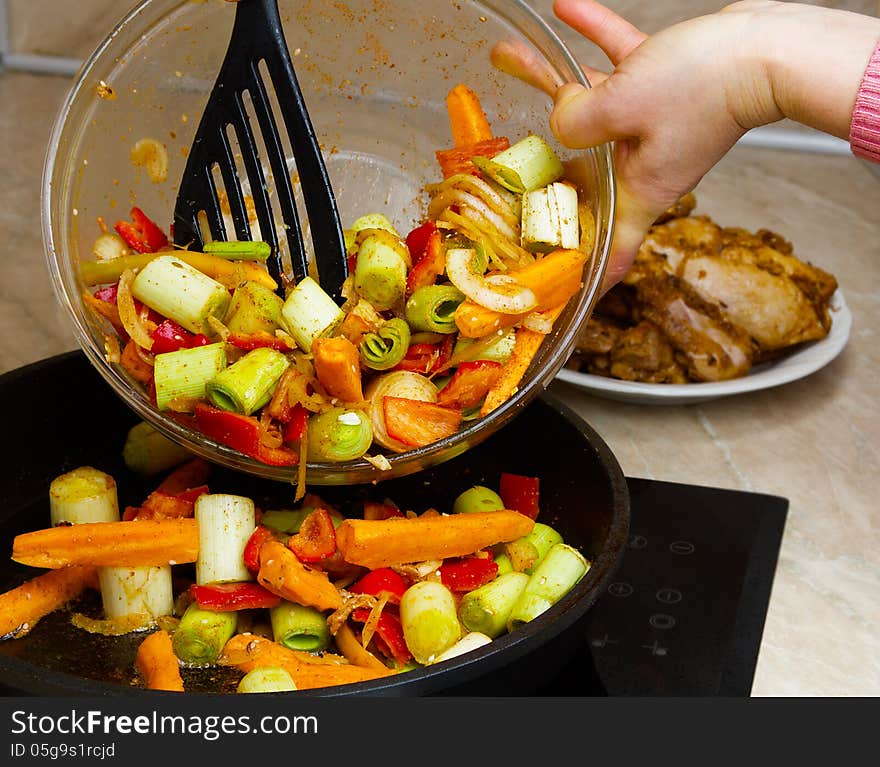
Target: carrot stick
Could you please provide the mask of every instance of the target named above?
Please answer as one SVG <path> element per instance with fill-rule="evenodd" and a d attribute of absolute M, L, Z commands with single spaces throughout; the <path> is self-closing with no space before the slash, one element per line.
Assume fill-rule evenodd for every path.
<path fill-rule="evenodd" d="M 503 364 L 500 375 L 486 396 L 480 410 L 480 416 L 485 416 L 512 396 L 516 391 L 522 379 L 546 336 L 541 333 L 520 326 L 516 331 L 513 351 L 507 361 Z M 546 313 L 551 321 L 555 321 L 564 308 L 564 304 Z"/>
<path fill-rule="evenodd" d="M 559 249 L 520 269 L 508 273 L 518 284 L 532 289 L 538 302 L 537 311 L 544 311 L 568 301 L 582 287 L 582 271 L 588 255 L 580 250 Z M 503 314 L 481 306 L 470 300 L 465 300 L 456 308 L 455 321 L 461 335 L 468 338 L 480 338 L 504 328 L 511 327 L 521 322 L 525 314 Z"/>
<path fill-rule="evenodd" d="M 524 515 L 510 510 L 492 511 L 378 520 L 347 519 L 336 529 L 337 545 L 345 561 L 370 568 L 396 565 L 466 555 L 500 542 L 508 542 L 524 536 L 532 529 L 533 521 Z"/>
<path fill-rule="evenodd" d="M 144 679 L 148 689 L 183 692 L 184 688 L 178 661 L 173 649 L 171 636 L 166 630 L 158 630 L 147 636 L 138 647 L 135 660 L 135 667 Z"/>
<path fill-rule="evenodd" d="M 287 600 L 301 605 L 314 607 L 320 610 L 335 610 L 343 604 L 340 593 L 330 581 L 326 573 L 309 567 L 302 563 L 291 550 L 278 541 L 271 540 L 264 543 L 260 550 L 260 565 L 258 573 L 258 582 L 270 591 Z"/>
<path fill-rule="evenodd" d="M 155 566 L 196 562 L 199 548 L 198 522 L 191 518 L 176 519 L 158 519 L 89 523 L 48 528 L 18 535 L 13 542 L 12 560 L 26 565 L 54 569 L 70 565 L 114 566 Z"/>
<path fill-rule="evenodd" d="M 18 638 L 27 634 L 41 618 L 59 608 L 79 594 L 88 587 L 96 587 L 96 573 L 93 567 L 82 566 L 66 568 L 43 573 L 0 595 L 0 637 Z"/>
<path fill-rule="evenodd" d="M 446 98 L 446 103 L 453 139 L 455 146 L 462 146 L 492 139 L 493 132 L 476 93 L 463 83 L 454 87 L 448 94 Z"/>
<path fill-rule="evenodd" d="M 342 337 L 320 338 L 313 341 L 311 349 L 315 371 L 318 379 L 330 395 L 344 402 L 359 402 L 363 400 L 363 395 L 359 353 L 357 348 L 349 339 Z"/>
<path fill-rule="evenodd" d="M 291 650 L 271 640 L 252 634 L 238 634 L 228 640 L 218 662 L 222 665 L 234 667 L 245 673 L 260 667 L 281 667 L 288 671 L 298 689 L 310 689 L 366 681 L 395 674 L 391 669 L 374 667 L 367 668 L 349 663 L 321 663 L 303 658 L 306 654 Z"/>
<path fill-rule="evenodd" d="M 385 664 L 372 653 L 363 647 L 348 624 L 344 623 L 335 635 L 335 642 L 337 646 L 350 663 L 357 666 L 382 670 L 387 670 Z"/>

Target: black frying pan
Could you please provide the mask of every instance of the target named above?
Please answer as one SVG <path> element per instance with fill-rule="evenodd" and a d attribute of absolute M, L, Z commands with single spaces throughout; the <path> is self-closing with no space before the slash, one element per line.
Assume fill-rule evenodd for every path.
<path fill-rule="evenodd" d="M 465 656 L 394 677 L 332 688 L 296 692 L 296 696 L 342 696 L 351 695 L 418 696 L 442 694 L 527 695 L 583 647 L 581 630 L 586 614 L 607 585 L 619 563 L 629 534 L 629 497 L 624 474 L 604 441 L 571 410 L 545 393 L 503 429 L 472 450 L 423 473 L 366 486 L 309 488 L 341 508 L 359 509 L 361 500 L 391 498 L 404 507 L 420 511 L 432 506 L 444 512 L 460 491 L 476 483 L 496 488 L 501 471 L 541 477 L 541 520 L 555 527 L 593 563 L 588 573 L 562 601 L 521 629 Z M 69 352 L 0 376 L 0 430 L 11 449 L 4 462 L 0 516 L 0 590 L 8 589 L 37 572 L 9 560 L 14 535 L 49 525 L 48 487 L 53 477 L 81 465 L 92 465 L 116 477 L 121 507 L 140 504 L 159 480 L 143 481 L 126 469 L 120 456 L 125 434 L 138 419 L 97 374 L 80 352 Z M 0 642 L 0 683 L 7 694 L 94 696 L 98 695 L 165 694 L 132 687 L 134 653 L 141 637 L 104 638 L 73 628 L 63 611 L 47 617 L 25 638 Z M 265 508 L 292 504 L 293 487 L 216 467 L 208 483 L 212 491 L 248 495 Z M 188 689 L 207 694 L 216 689 L 214 680 L 196 675 L 184 678 Z"/>

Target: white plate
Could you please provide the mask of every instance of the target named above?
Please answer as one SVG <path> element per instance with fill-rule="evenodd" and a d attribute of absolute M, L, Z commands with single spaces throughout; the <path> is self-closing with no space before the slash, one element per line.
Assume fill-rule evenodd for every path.
<path fill-rule="evenodd" d="M 721 382 L 678 384 L 652 384 L 626 381 L 563 369 L 558 374 L 556 378 L 601 397 L 638 404 L 689 404 L 777 386 L 805 377 L 829 363 L 842 351 L 848 340 L 852 322 L 852 316 L 841 293 L 837 290 L 830 301 L 832 326 L 828 336 L 776 361 L 756 366 L 744 377 Z"/>

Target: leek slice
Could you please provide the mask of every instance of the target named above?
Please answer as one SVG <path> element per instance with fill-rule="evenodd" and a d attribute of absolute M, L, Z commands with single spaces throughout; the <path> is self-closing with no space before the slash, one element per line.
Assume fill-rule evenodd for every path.
<path fill-rule="evenodd" d="M 360 358 L 365 366 L 374 370 L 387 370 L 393 367 L 403 360 L 412 341 L 411 337 L 410 328 L 406 321 L 400 318 L 395 318 L 385 323 L 374 333 L 365 333 L 359 345 Z"/>
<path fill-rule="evenodd" d="M 251 350 L 234 363 L 218 373 L 205 385 L 206 394 L 214 405 L 222 409 L 250 415 L 269 402 L 281 376 L 291 363 L 282 352 L 264 347 Z"/>
<path fill-rule="evenodd" d="M 148 615 L 153 619 L 172 614 L 174 607 L 174 596 L 172 586 L 172 573 L 170 564 L 162 566 L 149 566 L 127 567 L 106 566 L 97 568 L 103 607 L 105 617 L 113 619 L 123 618 L 129 615 Z"/>
<path fill-rule="evenodd" d="M 411 264 L 411 258 L 405 245 L 389 232 L 381 229 L 368 229 L 359 233 L 357 259 L 354 277 L 354 286 L 358 294 L 372 305 L 378 311 L 385 311 L 402 304 L 406 289 L 407 271 Z"/>
<path fill-rule="evenodd" d="M 446 284 L 424 286 L 416 289 L 408 300 L 405 307 L 406 320 L 413 329 L 419 331 L 449 334 L 456 332 L 455 311 L 466 296 L 455 286 Z"/>
<path fill-rule="evenodd" d="M 281 310 L 282 316 L 292 337 L 303 351 L 309 352 L 315 338 L 331 335 L 346 317 L 341 309 L 313 278 L 307 277 L 299 282 L 286 298 Z"/>
<path fill-rule="evenodd" d="M 160 411 L 170 409 L 177 411 L 187 411 L 195 401 L 205 399 L 207 383 L 226 367 L 226 358 L 225 343 L 220 342 L 213 344 L 168 352 L 156 355 L 154 361 L 154 379 L 157 407 Z"/>
<path fill-rule="evenodd" d="M 116 482 L 109 474 L 89 466 L 82 466 L 53 478 L 49 488 L 50 516 L 52 527 L 62 523 L 75 524 L 97 522 L 113 522 L 119 520 L 119 508 Z"/>
<path fill-rule="evenodd" d="M 564 170 L 562 163 L 555 151 L 539 136 L 532 134 L 490 159 L 483 157 L 475 157 L 471 160 L 487 177 L 509 190 L 520 194 L 546 186 L 562 177 Z"/>
<path fill-rule="evenodd" d="M 521 243 L 524 248 L 532 252 L 548 252 L 558 248 L 577 249 L 580 243 L 579 205 L 577 191 L 567 183 L 555 182 L 546 187 L 523 194 L 523 205 Z"/>
<path fill-rule="evenodd" d="M 253 580 L 243 561 L 244 548 L 255 528 L 255 506 L 251 499 L 241 496 L 225 494 L 202 494 L 195 502 L 194 513 L 199 529 L 199 551 L 196 563 L 196 579 L 199 584 L 247 581 Z"/>
<path fill-rule="evenodd" d="M 142 268 L 132 282 L 132 294 L 143 303 L 165 317 L 173 320 L 192 332 L 210 335 L 212 331 L 207 319 L 212 316 L 221 319 L 227 310 L 231 298 L 228 289 L 222 284 L 196 269 L 175 256 L 169 255 L 154 258 Z"/>
<path fill-rule="evenodd" d="M 309 458 L 317 461 L 342 462 L 361 457 L 366 453 L 373 441 L 373 433 L 370 419 L 363 411 L 340 408 L 333 408 L 325 412 L 310 416 L 308 423 L 308 444 Z"/>

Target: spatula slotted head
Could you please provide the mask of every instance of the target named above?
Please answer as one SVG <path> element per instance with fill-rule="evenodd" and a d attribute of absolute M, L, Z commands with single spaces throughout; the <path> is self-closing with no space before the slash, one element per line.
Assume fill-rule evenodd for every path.
<path fill-rule="evenodd" d="M 298 174 L 320 285 L 341 305 L 341 289 L 348 272 L 342 227 L 330 180 L 285 41 L 276 0 L 239 0 L 229 46 L 201 119 L 180 184 L 174 212 L 174 243 L 199 250 L 204 246 L 202 221 L 214 240 L 254 240 L 244 188 L 246 182 L 258 223 L 260 238 L 273 246 L 268 267 L 283 296 L 285 287 L 308 276 L 308 258 L 285 149 L 273 109 L 272 90 L 289 141 Z M 275 207 L 280 214 L 291 266 L 286 270 L 266 170 L 274 187 Z M 225 194 L 234 231 L 226 232 L 222 205 Z M 257 122 L 258 134 L 251 123 L 251 114 Z"/>

